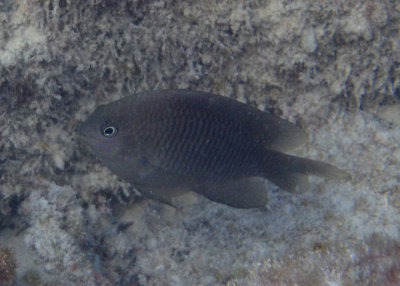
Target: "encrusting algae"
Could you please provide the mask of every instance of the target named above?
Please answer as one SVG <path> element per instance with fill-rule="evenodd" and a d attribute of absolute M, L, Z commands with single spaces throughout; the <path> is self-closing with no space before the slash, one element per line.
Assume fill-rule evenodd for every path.
<path fill-rule="evenodd" d="M 15 260 L 14 254 L 10 248 L 4 247 L 0 247 L 0 285 L 7 285 L 7 283 L 13 280 L 15 276 L 16 261 Z"/>

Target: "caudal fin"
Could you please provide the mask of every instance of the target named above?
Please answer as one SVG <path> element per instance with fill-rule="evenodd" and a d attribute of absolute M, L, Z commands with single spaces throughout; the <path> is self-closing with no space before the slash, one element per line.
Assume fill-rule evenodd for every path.
<path fill-rule="evenodd" d="M 274 151 L 266 151 L 265 166 L 265 175 L 270 181 L 287 191 L 300 193 L 308 191 L 309 184 L 308 183 L 308 175 L 314 175 L 330 179 L 345 179 L 349 178 L 349 174 L 342 170 L 341 170 L 334 166 L 323 162 L 299 157 L 286 154 Z"/>

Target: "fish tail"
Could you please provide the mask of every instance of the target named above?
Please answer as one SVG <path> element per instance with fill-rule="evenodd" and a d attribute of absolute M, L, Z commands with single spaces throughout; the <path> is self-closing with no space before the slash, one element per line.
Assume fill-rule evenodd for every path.
<path fill-rule="evenodd" d="M 349 174 L 345 171 L 341 170 L 336 167 L 324 162 L 308 159 L 268 150 L 264 157 L 264 173 L 265 177 L 283 189 L 292 192 L 298 192 L 300 193 L 308 191 L 308 175 L 313 175 L 330 179 L 345 179 L 349 178 Z"/>

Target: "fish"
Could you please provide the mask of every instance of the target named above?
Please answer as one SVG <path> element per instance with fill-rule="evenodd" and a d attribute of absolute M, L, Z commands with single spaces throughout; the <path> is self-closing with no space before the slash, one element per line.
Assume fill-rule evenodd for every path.
<path fill-rule="evenodd" d="M 88 146 L 101 162 L 118 176 L 132 184 L 146 197 L 169 203 L 174 197 L 189 191 L 193 191 L 213 201 L 237 208 L 263 208 L 268 202 L 268 193 L 265 182 L 266 179 L 285 191 L 304 194 L 309 188 L 308 175 L 314 175 L 331 179 L 341 179 L 348 176 L 346 172 L 324 162 L 294 156 L 284 153 L 307 143 L 308 136 L 300 127 L 282 118 L 227 97 L 200 91 L 179 89 L 177 90 L 154 90 L 131 95 L 105 105 L 100 105 L 79 128 L 79 136 L 83 143 Z"/>

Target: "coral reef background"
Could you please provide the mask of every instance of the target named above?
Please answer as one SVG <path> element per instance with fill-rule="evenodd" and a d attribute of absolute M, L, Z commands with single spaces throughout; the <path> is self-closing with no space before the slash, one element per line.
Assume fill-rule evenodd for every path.
<path fill-rule="evenodd" d="M 174 1 L 158 0 L 142 1 L 2 0 L 0 6 L 0 278 L 1 284 L 32 285 L 288 285 L 400 285 L 399 243 L 400 239 L 400 2 L 395 0 L 239 1 Z M 99 105 L 138 91 L 162 88 L 190 88 L 229 96 L 274 113 L 302 126 L 310 136 L 309 143 L 296 154 L 328 162 L 351 172 L 353 179 L 347 182 L 326 181 L 311 177 L 310 192 L 300 195 L 293 195 L 270 188 L 270 203 L 267 210 L 244 210 L 230 208 L 190 194 L 177 200 L 180 210 L 155 202 L 142 199 L 132 186 L 119 180 L 78 144 L 76 129 L 79 124 Z"/>

